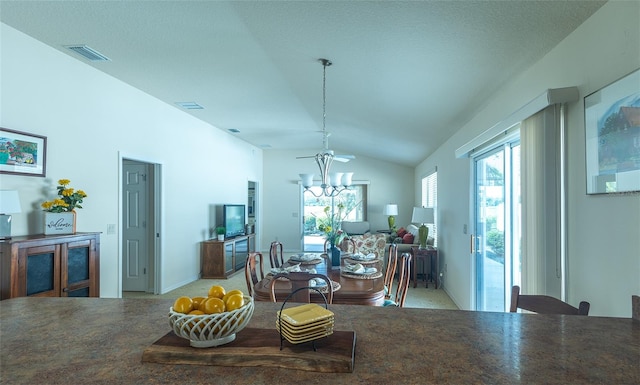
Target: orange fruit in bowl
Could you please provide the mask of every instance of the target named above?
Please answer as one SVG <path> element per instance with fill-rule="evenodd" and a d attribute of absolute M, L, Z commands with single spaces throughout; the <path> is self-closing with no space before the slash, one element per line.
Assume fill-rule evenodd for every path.
<path fill-rule="evenodd" d="M 196 297 L 192 297 L 193 305 L 194 309 L 199 309 L 200 307 L 200 305 L 206 298 L 207 297 L 197 296 Z"/>
<path fill-rule="evenodd" d="M 221 298 L 210 297 L 204 301 L 201 305 L 201 310 L 206 314 L 212 314 L 221 313 L 225 311 L 225 305 Z"/>
<path fill-rule="evenodd" d="M 187 314 L 193 310 L 193 302 L 191 298 L 187 296 L 182 296 L 178 298 L 174 302 L 173 306 L 173 310 L 176 312 Z"/>
<path fill-rule="evenodd" d="M 200 310 L 195 309 L 188 313 L 188 315 L 204 315 L 204 312 Z M 196 326 L 197 328 L 197 318 L 196 320 L 190 321 L 187 325 L 189 329 L 194 329 Z M 200 327 L 198 327 L 199 328 L 195 331 L 200 331 Z"/>
<path fill-rule="evenodd" d="M 226 293 L 222 298 L 225 303 L 225 305 L 227 301 L 230 296 L 236 294 L 240 294 L 242 297 L 244 294 L 241 290 L 235 289 Z"/>
<path fill-rule="evenodd" d="M 233 294 L 227 298 L 227 300 L 225 303 L 226 311 L 232 311 L 240 308 L 245 305 L 244 304 L 244 298 L 242 294 Z"/>
<path fill-rule="evenodd" d="M 226 293 L 225 288 L 219 285 L 212 285 L 208 292 L 208 297 L 212 297 L 222 299 Z"/>

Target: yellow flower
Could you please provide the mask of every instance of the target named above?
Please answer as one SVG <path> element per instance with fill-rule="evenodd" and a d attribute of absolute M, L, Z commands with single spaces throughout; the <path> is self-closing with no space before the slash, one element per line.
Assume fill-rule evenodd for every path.
<path fill-rule="evenodd" d="M 65 200 L 58 198 L 57 198 L 53 200 L 53 204 L 57 206 L 59 206 L 68 207 L 69 205 Z"/>
<path fill-rule="evenodd" d="M 76 208 L 82 208 L 81 204 L 87 195 L 83 190 L 75 190 L 74 188 L 66 187 L 70 184 L 70 180 L 66 179 L 59 179 L 57 189 L 58 197 L 50 201 L 46 201 L 41 204 L 41 206 L 45 211 L 57 213 L 75 211 Z"/>

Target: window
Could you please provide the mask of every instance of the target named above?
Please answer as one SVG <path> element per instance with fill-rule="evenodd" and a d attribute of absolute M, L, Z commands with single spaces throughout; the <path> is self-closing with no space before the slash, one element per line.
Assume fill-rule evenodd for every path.
<path fill-rule="evenodd" d="M 438 216 L 437 209 L 437 170 L 422 179 L 422 185 L 421 189 L 422 193 L 421 200 L 421 207 L 434 207 L 434 224 L 428 224 L 427 226 L 429 229 L 429 235 L 434 238 L 434 246 L 438 247 L 437 246 L 437 230 L 436 225 Z"/>
<path fill-rule="evenodd" d="M 342 192 L 337 196 L 333 198 L 324 196 L 316 197 L 310 193 L 302 190 L 303 209 L 303 250 L 310 252 L 322 251 L 324 244 L 324 236 L 318 227 L 318 221 L 326 217 L 323 208 L 344 204 L 347 213 L 344 221 L 367 221 L 367 184 L 353 184 L 349 189 Z M 320 187 L 314 186 L 310 188 L 317 194 L 320 194 Z"/>

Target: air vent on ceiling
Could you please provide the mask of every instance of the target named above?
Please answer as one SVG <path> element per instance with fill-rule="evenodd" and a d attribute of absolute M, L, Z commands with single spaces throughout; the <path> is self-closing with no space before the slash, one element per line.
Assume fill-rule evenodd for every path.
<path fill-rule="evenodd" d="M 112 61 L 107 57 L 93 49 L 85 45 L 69 45 L 64 47 L 68 48 L 67 49 L 71 50 L 80 55 L 91 61 L 97 62 L 98 61 Z"/>
<path fill-rule="evenodd" d="M 204 108 L 200 105 L 194 102 L 176 102 L 176 104 L 185 109 L 193 110 L 198 109 L 202 109 Z"/>

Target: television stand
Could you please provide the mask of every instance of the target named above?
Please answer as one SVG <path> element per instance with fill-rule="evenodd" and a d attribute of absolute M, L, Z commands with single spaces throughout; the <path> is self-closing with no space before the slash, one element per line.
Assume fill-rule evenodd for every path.
<path fill-rule="evenodd" d="M 221 241 L 212 239 L 202 242 L 201 257 L 201 278 L 210 279 L 225 279 L 235 272 L 244 268 L 246 261 L 249 252 L 255 252 L 256 247 L 255 242 L 255 234 L 249 234 L 247 235 L 241 235 Z"/>

